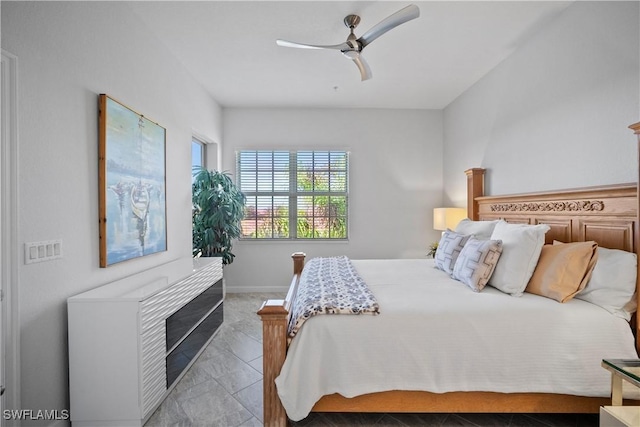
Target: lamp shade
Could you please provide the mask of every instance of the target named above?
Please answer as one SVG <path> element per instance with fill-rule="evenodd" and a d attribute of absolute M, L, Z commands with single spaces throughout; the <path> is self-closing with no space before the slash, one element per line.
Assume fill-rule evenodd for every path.
<path fill-rule="evenodd" d="M 445 208 L 435 208 L 433 215 L 433 227 L 435 230 L 439 230 L 443 231 L 449 229 L 454 230 L 455 228 L 461 220 L 467 217 L 467 210 L 464 208 L 455 208 L 447 207 Z"/>

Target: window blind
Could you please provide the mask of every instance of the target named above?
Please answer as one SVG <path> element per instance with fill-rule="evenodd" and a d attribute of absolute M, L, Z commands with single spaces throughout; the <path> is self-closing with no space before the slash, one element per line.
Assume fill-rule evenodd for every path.
<path fill-rule="evenodd" d="M 249 239 L 348 239 L 348 170 L 349 156 L 347 151 L 331 150 L 277 151 L 273 150 L 244 150 L 237 153 L 237 178 L 239 187 L 246 197 L 245 218 L 242 222 L 242 238 Z"/>

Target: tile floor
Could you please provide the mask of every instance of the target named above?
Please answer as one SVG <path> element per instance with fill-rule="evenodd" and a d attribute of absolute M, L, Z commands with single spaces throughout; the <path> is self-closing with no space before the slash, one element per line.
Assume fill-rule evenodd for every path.
<path fill-rule="evenodd" d="M 256 312 L 263 300 L 271 298 L 282 298 L 282 295 L 252 293 L 248 294 L 227 294 L 224 305 L 224 323 L 212 341 L 162 404 L 144 426 L 149 427 L 177 426 L 184 427 L 223 427 L 262 426 L 262 359 L 261 324 Z M 292 425 L 296 427 L 325 426 L 396 426 L 487 427 L 581 427 L 598 426 L 598 415 L 494 414 L 312 414 L 305 419 Z"/>

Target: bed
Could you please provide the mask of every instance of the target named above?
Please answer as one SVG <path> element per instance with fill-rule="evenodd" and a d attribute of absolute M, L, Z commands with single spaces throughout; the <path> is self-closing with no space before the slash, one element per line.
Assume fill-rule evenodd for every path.
<path fill-rule="evenodd" d="M 289 418 L 302 419 L 308 411 L 321 412 L 448 412 L 597 413 L 600 406 L 610 404 L 608 374 L 600 366 L 601 358 L 636 358 L 640 343 L 635 316 L 628 321 L 586 300 L 574 298 L 564 304 L 551 299 L 527 293 L 516 298 L 489 286 L 476 293 L 463 286 L 452 286 L 447 274 L 433 268 L 432 260 L 353 260 L 353 264 L 379 299 L 381 310 L 380 316 L 314 316 L 293 340 L 288 337 L 289 319 L 305 264 L 305 255 L 297 252 L 293 257 L 294 273 L 286 299 L 265 301 L 259 311 L 263 326 L 264 426 L 285 426 Z M 546 244 L 596 241 L 599 247 L 639 254 L 638 185 L 630 184 L 503 196 L 484 196 L 484 169 L 467 170 L 468 216 L 472 221 L 492 222 L 500 219 L 509 224 L 545 224 L 544 240 Z M 437 316 L 424 323 L 446 324 L 450 339 L 419 335 L 427 328 L 415 317 L 409 321 L 399 317 L 400 310 L 415 315 L 424 306 L 437 311 Z M 412 335 L 421 337 L 416 352 L 430 357 L 407 356 L 402 363 L 380 369 L 389 352 L 404 353 L 397 350 Z M 546 331 L 538 340 L 549 338 L 542 347 L 553 347 L 556 351 L 535 353 L 538 349 L 507 345 L 520 337 L 535 337 L 537 327 Z M 383 360 L 377 361 L 352 354 L 348 345 L 368 348 L 369 355 L 378 352 Z M 498 347 L 505 338 L 503 353 L 473 364 L 490 347 Z M 421 377 L 411 365 L 413 359 L 433 365 L 433 369 Z M 508 335 L 512 328 L 500 318 L 524 319 L 513 336 Z M 552 384 L 536 384 L 536 372 L 555 371 L 546 381 Z M 394 306 L 393 301 L 408 292 L 418 292 L 411 301 Z M 343 374 L 346 384 L 332 385 L 340 380 L 324 374 L 329 371 Z M 411 281 L 429 282 L 435 293 L 421 295 L 428 290 Z M 600 333 L 596 345 L 580 339 Z M 638 275 L 636 265 L 634 302 L 638 304 Z M 353 329 L 366 336 L 362 342 L 355 343 Z M 443 357 L 468 351 L 466 358 Z M 631 126 L 640 142 L 639 123 Z M 368 332 L 364 324 L 373 322 L 375 333 Z M 334 340 L 328 344 L 322 341 L 328 334 Z M 556 350 L 564 344 L 575 350 Z M 509 314 L 500 310 L 507 306 L 514 311 Z M 465 317 L 451 308 L 474 315 Z M 580 377 L 580 372 L 594 373 L 586 378 Z M 441 292 L 445 289 L 454 289 L 453 294 Z M 556 324 L 569 326 L 564 332 Z M 441 346 L 444 352 L 429 350 Z M 384 330 L 389 334 L 381 339 Z"/>

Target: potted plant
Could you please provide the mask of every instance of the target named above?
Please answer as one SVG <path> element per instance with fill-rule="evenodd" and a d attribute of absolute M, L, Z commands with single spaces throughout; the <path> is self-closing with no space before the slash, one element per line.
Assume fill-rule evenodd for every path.
<path fill-rule="evenodd" d="M 427 256 L 433 258 L 434 258 L 438 248 L 439 242 L 435 241 L 437 242 L 434 242 L 429 245 L 429 249 L 427 253 Z"/>
<path fill-rule="evenodd" d="M 228 172 L 210 171 L 204 168 L 196 168 L 194 172 L 192 186 L 192 215 L 193 237 L 193 257 L 204 256 L 214 256 L 222 257 L 224 265 L 232 263 L 235 256 L 231 251 L 233 239 L 237 238 L 241 235 L 240 222 L 244 216 L 245 195 L 236 187 Z"/>

